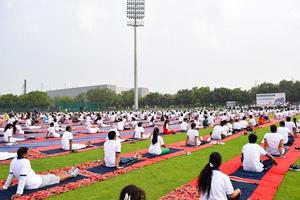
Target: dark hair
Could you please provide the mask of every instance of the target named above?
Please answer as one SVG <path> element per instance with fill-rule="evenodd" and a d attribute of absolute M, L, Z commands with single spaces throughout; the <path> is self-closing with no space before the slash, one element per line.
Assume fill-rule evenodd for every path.
<path fill-rule="evenodd" d="M 67 126 L 66 129 L 66 131 L 71 132 L 69 131 L 73 131 L 72 130 L 71 126 Z"/>
<path fill-rule="evenodd" d="M 15 121 L 14 121 L 12 125 L 13 125 L 13 134 L 16 134 L 17 129 L 16 126 L 18 122 L 17 120 Z"/>
<path fill-rule="evenodd" d="M 272 125 L 270 128 L 272 133 L 276 133 L 277 131 L 277 126 L 276 125 Z"/>
<path fill-rule="evenodd" d="M 280 126 L 283 127 L 285 126 L 285 121 L 280 121 Z"/>
<path fill-rule="evenodd" d="M 252 133 L 252 134 L 249 135 L 248 138 L 249 143 L 256 143 L 257 141 L 257 135 Z"/>
<path fill-rule="evenodd" d="M 137 126 L 140 127 L 141 127 L 143 123 L 142 122 L 138 122 Z"/>
<path fill-rule="evenodd" d="M 191 125 L 191 127 L 193 130 L 196 126 L 197 125 L 193 122 Z"/>
<path fill-rule="evenodd" d="M 130 200 L 146 200 L 146 196 L 145 191 L 138 187 L 134 185 L 129 185 L 125 187 L 124 187 L 121 192 L 120 196 L 120 200 L 125 200 L 126 197 L 130 197 Z"/>
<path fill-rule="evenodd" d="M 215 168 L 219 168 L 221 164 L 222 160 L 222 159 L 221 155 L 217 152 L 215 152 L 210 154 L 209 162 L 204 168 L 201 172 L 198 178 L 198 188 L 199 192 L 203 194 L 207 194 L 207 197 L 211 196 L 210 195 L 211 186 L 213 169 Z"/>
<path fill-rule="evenodd" d="M 291 117 L 287 117 L 286 120 L 286 121 L 290 122 L 291 121 Z"/>
<path fill-rule="evenodd" d="M 112 130 L 108 132 L 108 136 L 109 140 L 114 140 L 116 136 L 116 131 Z"/>
<path fill-rule="evenodd" d="M 50 124 L 50 127 L 53 127 L 54 125 L 54 123 L 52 121 Z"/>
<path fill-rule="evenodd" d="M 26 155 L 29 149 L 26 147 L 20 147 L 17 151 L 18 158 L 19 157 L 24 157 L 25 153 Z"/>
<path fill-rule="evenodd" d="M 152 143 L 153 145 L 157 143 L 158 139 L 159 129 L 158 127 L 155 127 L 153 131 L 152 138 Z"/>
<path fill-rule="evenodd" d="M 165 129 L 167 124 L 169 124 L 169 120 L 167 120 L 169 119 L 165 120 L 163 127 Z"/>
<path fill-rule="evenodd" d="M 11 124 L 7 124 L 4 129 L 4 132 L 8 130 L 9 129 L 13 128 L 13 125 Z"/>

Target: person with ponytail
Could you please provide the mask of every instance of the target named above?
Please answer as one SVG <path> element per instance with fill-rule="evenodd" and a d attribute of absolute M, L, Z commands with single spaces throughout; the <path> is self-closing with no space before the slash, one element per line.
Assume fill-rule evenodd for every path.
<path fill-rule="evenodd" d="M 217 152 L 215 152 L 210 155 L 209 162 L 204 168 L 201 172 L 198 179 L 198 187 L 200 194 L 200 200 L 228 200 L 226 199 L 236 200 L 240 199 L 240 195 L 241 193 L 240 189 L 238 189 L 234 190 L 234 189 L 231 182 L 229 177 L 225 174 L 220 171 L 219 170 L 222 160 L 221 155 Z"/>
<path fill-rule="evenodd" d="M 163 127 L 163 134 L 167 134 L 165 135 L 171 134 L 175 134 L 175 132 L 174 131 L 169 129 L 169 120 L 167 120 L 169 119 L 165 120 Z"/>
<path fill-rule="evenodd" d="M 155 127 L 153 131 L 153 133 L 151 137 L 151 142 L 150 146 L 148 150 L 149 153 L 153 155 L 164 155 L 169 153 L 170 151 L 164 144 L 163 138 L 160 136 L 159 135 L 159 128 L 157 127 Z"/>

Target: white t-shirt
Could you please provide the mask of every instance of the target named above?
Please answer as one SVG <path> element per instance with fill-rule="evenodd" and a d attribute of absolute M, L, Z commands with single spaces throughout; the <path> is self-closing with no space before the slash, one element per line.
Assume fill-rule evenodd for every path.
<path fill-rule="evenodd" d="M 242 125 L 243 130 L 244 129 L 248 127 L 248 122 L 245 120 L 241 120 L 240 122 Z"/>
<path fill-rule="evenodd" d="M 149 153 L 155 155 L 160 155 L 162 152 L 161 146 L 164 145 L 164 142 L 162 137 L 160 136 L 158 136 L 157 144 L 156 142 L 153 146 L 152 142 L 152 138 L 153 138 L 152 136 L 150 142 L 151 142 L 150 146 L 148 150 Z"/>
<path fill-rule="evenodd" d="M 211 196 L 207 197 L 207 194 L 201 194 L 200 196 L 200 200 L 228 200 L 227 195 L 233 194 L 234 193 L 234 189 L 231 182 L 229 177 L 225 174 L 217 170 L 213 170 L 210 195 Z"/>
<path fill-rule="evenodd" d="M 188 129 L 187 135 L 189 138 L 188 144 L 193 145 L 195 145 L 195 137 L 199 137 L 199 133 L 198 130 L 190 129 L 189 131 Z M 198 140 L 197 143 L 197 145 L 200 145 L 201 143 L 202 142 Z"/>
<path fill-rule="evenodd" d="M 188 123 L 184 121 L 182 122 L 181 123 L 180 130 L 185 131 L 189 130 L 188 129 Z"/>
<path fill-rule="evenodd" d="M 284 139 L 282 135 L 278 133 L 267 133 L 266 135 L 265 133 L 264 139 L 266 139 L 269 146 L 266 151 L 272 155 L 280 155 L 278 148 L 281 140 L 285 141 L 284 140 Z"/>
<path fill-rule="evenodd" d="M 109 140 L 104 143 L 104 156 L 105 166 L 110 167 L 116 167 L 116 163 L 115 165 L 116 159 L 116 153 L 121 153 L 121 143 L 116 141 L 117 140 Z"/>
<path fill-rule="evenodd" d="M 70 149 L 69 140 L 73 140 L 73 134 L 71 132 L 65 131 L 63 134 L 61 141 L 62 149 L 67 150 L 69 150 Z"/>
<path fill-rule="evenodd" d="M 260 161 L 260 156 L 262 155 L 266 155 L 267 153 L 264 149 L 264 148 L 259 145 L 255 143 L 254 144 L 250 143 L 247 144 L 242 147 L 243 158 L 244 156 L 243 164 L 243 168 L 245 171 L 258 172 L 262 172 L 264 167 L 262 163 Z"/>
<path fill-rule="evenodd" d="M 251 118 L 253 119 L 249 119 L 251 120 L 249 121 L 251 126 L 256 126 L 257 124 L 255 118 Z"/>
<path fill-rule="evenodd" d="M 123 131 L 124 129 L 125 123 L 122 121 L 121 121 L 117 123 L 117 130 L 119 131 Z"/>
<path fill-rule="evenodd" d="M 10 173 L 12 173 L 19 181 L 19 178 L 21 175 L 26 176 L 25 181 L 25 189 L 30 189 L 28 190 L 36 189 L 40 187 L 42 183 L 42 181 L 41 177 L 34 172 L 31 167 L 30 161 L 29 160 L 24 158 L 22 159 L 14 158 L 11 163 L 10 166 Z M 17 193 L 22 194 L 23 194 L 23 190 L 20 188 L 19 187 Z"/>
<path fill-rule="evenodd" d="M 136 127 L 135 129 L 135 133 L 134 138 L 138 139 L 142 139 L 141 133 L 144 133 L 144 128 L 142 127 Z"/>
<path fill-rule="evenodd" d="M 277 132 L 283 136 L 284 140 L 284 144 L 288 143 L 288 137 L 291 132 L 289 128 L 283 127 L 279 127 L 277 131 Z"/>
<path fill-rule="evenodd" d="M 293 122 L 285 122 L 285 127 L 289 129 L 291 133 L 294 133 L 294 128 L 296 128 L 295 123 Z"/>
<path fill-rule="evenodd" d="M 222 126 L 218 125 L 214 127 L 213 131 L 211 137 L 212 135 L 212 139 L 222 139 L 221 135 L 224 134 L 222 135 L 227 135 L 227 134 L 225 130 Z"/>
<path fill-rule="evenodd" d="M 244 127 L 243 126 L 240 122 L 234 122 L 233 125 L 233 129 L 236 130 L 240 130 Z"/>
<path fill-rule="evenodd" d="M 11 137 L 12 137 L 12 133 L 13 129 L 7 129 L 4 133 L 4 142 L 8 142 L 8 138 Z"/>

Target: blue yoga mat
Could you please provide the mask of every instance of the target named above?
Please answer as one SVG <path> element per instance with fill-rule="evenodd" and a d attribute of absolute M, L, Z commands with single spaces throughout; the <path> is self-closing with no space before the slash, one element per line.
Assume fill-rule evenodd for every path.
<path fill-rule="evenodd" d="M 258 185 L 256 184 L 247 183 L 234 181 L 231 181 L 233 185 L 234 189 L 238 189 L 238 187 L 241 191 L 241 196 L 240 200 L 247 200 L 252 194 L 254 192 Z"/>
<path fill-rule="evenodd" d="M 24 195 L 29 195 L 29 194 L 43 190 L 47 190 L 47 189 L 51 188 L 65 184 L 78 181 L 83 179 L 87 177 L 80 175 L 77 176 L 77 177 L 66 180 L 58 184 L 56 184 L 49 186 L 44 187 L 39 189 L 31 190 L 24 190 Z M 0 190 L 0 199 L 3 200 L 10 200 L 12 195 L 13 196 L 16 193 L 17 189 L 17 185 L 11 187 L 6 190 Z"/>
<path fill-rule="evenodd" d="M 148 158 L 152 158 L 161 156 L 163 155 L 155 155 L 148 153 L 146 153 L 142 156 Z M 167 154 L 166 155 L 174 153 L 181 151 L 183 150 L 181 149 L 169 148 L 170 150 L 171 151 Z"/>
<path fill-rule="evenodd" d="M 267 173 L 268 170 L 261 172 L 252 172 L 244 171 L 241 166 L 237 171 L 230 175 L 230 176 L 234 176 L 246 179 L 261 180 L 263 176 Z"/>
<path fill-rule="evenodd" d="M 95 167 L 88 169 L 87 170 L 87 171 L 98 174 L 103 174 L 101 175 L 106 174 L 114 171 L 117 169 L 114 167 L 107 167 L 103 165 Z M 123 167 L 127 167 L 131 165 L 142 161 L 140 160 L 135 160 L 135 161 L 128 163 Z"/>

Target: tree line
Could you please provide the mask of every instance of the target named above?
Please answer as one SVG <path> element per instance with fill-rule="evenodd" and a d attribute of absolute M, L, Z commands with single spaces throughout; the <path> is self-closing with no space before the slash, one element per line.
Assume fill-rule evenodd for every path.
<path fill-rule="evenodd" d="M 283 80 L 276 84 L 266 82 L 251 88 L 250 90 L 244 90 L 240 88 L 231 89 L 222 87 L 212 89 L 208 87 L 195 87 L 191 89 L 184 89 L 180 90 L 175 94 L 162 94 L 157 92 L 153 92 L 144 97 L 139 99 L 140 106 L 145 108 L 150 107 L 185 107 L 216 106 L 224 106 L 227 101 L 236 101 L 241 105 L 246 105 L 255 104 L 256 98 L 256 94 L 263 93 L 276 93 L 281 92 L 286 93 L 287 102 L 296 103 L 300 102 L 300 81 L 291 81 Z M 63 109 L 72 109 L 76 110 L 81 109 L 97 110 L 112 109 L 131 109 L 133 104 L 134 95 L 133 91 L 127 91 L 117 94 L 115 92 L 108 89 L 93 89 L 79 95 L 74 98 L 68 97 L 61 97 L 49 98 L 45 92 L 35 91 L 19 96 L 11 94 L 0 95 L 0 111 L 31 111 L 32 109 L 36 109 L 46 111 L 52 110 L 55 111 Z"/>

